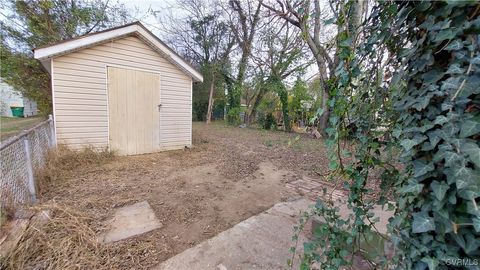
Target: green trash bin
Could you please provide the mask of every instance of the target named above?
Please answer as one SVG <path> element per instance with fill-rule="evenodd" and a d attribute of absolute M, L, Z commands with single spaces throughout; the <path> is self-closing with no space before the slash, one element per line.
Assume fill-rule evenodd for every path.
<path fill-rule="evenodd" d="M 12 115 L 14 117 L 24 117 L 24 107 L 11 107 Z"/>

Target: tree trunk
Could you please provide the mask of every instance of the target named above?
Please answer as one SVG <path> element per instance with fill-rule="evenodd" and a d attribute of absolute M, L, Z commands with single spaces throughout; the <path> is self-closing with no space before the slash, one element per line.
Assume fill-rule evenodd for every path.
<path fill-rule="evenodd" d="M 260 88 L 259 92 L 256 97 L 254 103 L 253 103 L 251 111 L 248 117 L 249 123 L 250 124 L 251 124 L 254 118 L 258 107 L 260 103 L 267 91 L 267 89 L 262 87 L 263 88 Z"/>
<path fill-rule="evenodd" d="M 214 92 L 215 86 L 214 88 L 215 82 L 215 72 L 212 72 L 212 76 L 210 89 L 208 106 L 206 119 L 206 123 L 208 124 L 211 122 L 211 118 L 213 107 L 213 98 Z"/>
<path fill-rule="evenodd" d="M 325 132 L 328 127 L 328 123 L 330 114 L 330 109 L 328 103 L 330 96 L 329 91 L 329 87 L 327 83 L 328 77 L 327 72 L 327 68 L 324 59 L 318 54 L 316 58 L 319 71 L 320 84 L 322 88 L 322 102 L 321 107 L 323 110 L 323 114 L 319 118 L 319 131 L 322 136 L 326 137 L 327 133 Z M 331 76 L 334 76 L 334 73 L 332 71 Z"/>
<path fill-rule="evenodd" d="M 245 51 L 242 55 L 242 56 L 239 63 L 238 69 L 238 73 L 231 92 L 229 92 L 230 100 L 230 108 L 240 108 L 241 106 L 241 98 L 243 90 L 242 88 L 243 86 L 246 71 L 247 67 L 248 59 L 250 53 L 249 51 Z"/>
<path fill-rule="evenodd" d="M 321 87 L 325 89 L 321 90 L 323 91 L 322 98 L 322 104 L 321 106 L 323 110 L 323 113 L 319 119 L 319 132 L 320 132 L 322 136 L 326 137 L 327 134 L 326 131 L 328 124 L 330 113 L 330 109 L 328 105 L 329 96 L 328 89 L 326 89 L 326 84 Z"/>

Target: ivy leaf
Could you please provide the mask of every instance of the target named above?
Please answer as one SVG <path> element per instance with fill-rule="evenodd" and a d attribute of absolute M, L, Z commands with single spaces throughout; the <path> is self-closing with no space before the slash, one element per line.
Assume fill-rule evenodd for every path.
<path fill-rule="evenodd" d="M 431 144 L 432 148 L 436 146 L 440 140 L 440 138 L 437 133 L 436 131 L 432 131 L 434 132 L 429 132 L 428 134 L 429 140 Z"/>
<path fill-rule="evenodd" d="M 470 214 L 476 217 L 476 218 L 480 218 L 480 209 L 476 203 L 474 205 L 471 200 L 466 203 L 466 207 L 465 212 L 468 214 Z"/>
<path fill-rule="evenodd" d="M 449 152 L 442 149 L 441 149 L 435 153 L 433 157 L 433 162 L 439 162 L 444 159 L 447 154 Z"/>
<path fill-rule="evenodd" d="M 432 69 L 434 70 L 429 71 L 423 75 L 423 80 L 424 78 L 423 84 L 425 85 L 434 84 L 441 79 L 444 75 L 444 73 L 437 69 Z"/>
<path fill-rule="evenodd" d="M 477 240 L 475 236 L 473 234 L 469 233 L 467 233 L 465 237 L 466 243 L 465 247 L 465 251 L 467 254 L 471 254 L 472 252 L 477 251 L 480 246 L 480 240 Z"/>
<path fill-rule="evenodd" d="M 469 137 L 478 133 L 480 133 L 480 123 L 476 121 L 472 120 L 466 120 L 461 126 L 460 133 L 460 137 L 464 138 Z"/>
<path fill-rule="evenodd" d="M 465 249 L 466 244 L 465 241 L 464 237 L 460 234 L 452 234 L 453 239 L 454 239 L 459 246 L 463 249 Z"/>
<path fill-rule="evenodd" d="M 473 76 L 469 76 L 469 77 L 464 85 L 464 86 L 458 96 L 458 98 L 465 97 L 465 98 L 473 94 L 477 94 L 480 93 L 480 87 L 477 86 L 480 84 L 480 76 L 472 75 Z"/>
<path fill-rule="evenodd" d="M 317 119 L 323 115 L 324 111 L 324 109 L 322 108 L 318 108 L 316 112 L 312 118 L 310 120 L 310 124 L 314 124 Z"/>
<path fill-rule="evenodd" d="M 442 125 L 447 122 L 448 122 L 448 118 L 442 115 L 438 115 L 440 116 L 437 116 L 434 122 L 435 125 Z"/>
<path fill-rule="evenodd" d="M 434 167 L 433 163 L 428 163 L 428 164 L 424 162 L 419 160 L 415 160 L 414 162 L 413 160 L 414 172 L 413 176 L 415 177 L 419 177 L 424 175 L 429 172 L 434 170 Z"/>
<path fill-rule="evenodd" d="M 449 109 L 453 108 L 453 104 L 452 106 L 451 102 L 448 101 L 443 103 L 442 102 L 441 107 L 442 111 L 451 110 Z"/>
<path fill-rule="evenodd" d="M 444 158 L 445 160 L 445 166 L 450 167 L 452 166 L 454 162 L 464 159 L 462 157 L 455 152 L 450 151 L 446 151 L 445 154 Z"/>
<path fill-rule="evenodd" d="M 448 44 L 445 48 L 445 50 L 459 50 L 463 48 L 463 44 L 459 41 L 458 40 L 454 40 Z"/>
<path fill-rule="evenodd" d="M 340 249 L 339 255 L 344 258 L 347 258 L 350 254 L 350 252 L 346 251 L 348 250 L 343 249 L 341 251 Z"/>
<path fill-rule="evenodd" d="M 453 166 L 453 174 L 457 188 L 458 189 L 463 189 L 468 187 L 471 183 L 471 181 L 475 179 L 474 177 L 471 169 L 466 167 L 463 165 Z"/>
<path fill-rule="evenodd" d="M 451 219 L 450 218 L 448 211 L 446 208 L 440 208 L 442 209 L 438 209 L 436 213 L 438 215 L 443 218 L 447 220 Z"/>
<path fill-rule="evenodd" d="M 475 65 L 479 65 L 480 63 L 480 56 L 475 56 L 477 57 L 472 58 L 470 61 L 471 64 Z"/>
<path fill-rule="evenodd" d="M 399 128 L 395 128 L 392 133 L 392 136 L 396 138 L 399 138 L 402 132 L 403 131 Z"/>
<path fill-rule="evenodd" d="M 400 142 L 400 144 L 403 148 L 404 146 L 405 151 L 409 151 L 411 149 L 415 146 L 421 143 L 427 139 L 427 137 L 422 135 L 420 136 L 416 136 L 412 139 L 405 139 Z"/>
<path fill-rule="evenodd" d="M 428 269 L 432 270 L 436 269 L 439 264 L 439 262 L 436 258 L 428 257 L 424 257 L 420 260 L 423 262 L 427 264 L 428 265 Z"/>
<path fill-rule="evenodd" d="M 443 143 L 438 146 L 439 150 L 446 151 L 453 150 L 453 148 L 451 144 L 444 142 L 446 143 Z"/>
<path fill-rule="evenodd" d="M 450 28 L 451 20 L 449 19 L 445 20 L 444 20 L 434 24 L 430 29 L 431 30 L 437 30 L 446 29 Z"/>
<path fill-rule="evenodd" d="M 444 81 L 441 87 L 442 92 L 443 91 L 447 91 L 452 89 L 456 90 L 459 88 L 460 82 L 461 77 L 451 77 Z"/>
<path fill-rule="evenodd" d="M 473 225 L 476 232 L 479 233 L 480 233 L 480 217 L 474 217 L 472 220 Z"/>
<path fill-rule="evenodd" d="M 455 33 L 450 29 L 444 29 L 446 30 L 439 31 L 435 36 L 433 40 L 434 41 L 436 42 L 445 40 L 449 39 L 453 39 L 451 38 L 455 37 Z"/>
<path fill-rule="evenodd" d="M 419 144 L 413 140 L 409 139 L 405 139 L 401 141 L 400 144 L 405 150 L 406 151 L 408 151 L 416 145 Z"/>
<path fill-rule="evenodd" d="M 445 195 L 448 189 L 449 189 L 449 185 L 443 182 L 441 183 L 437 181 L 433 181 L 431 185 L 431 187 L 435 196 L 438 199 L 436 200 L 442 201 L 445 197 Z"/>
<path fill-rule="evenodd" d="M 352 38 L 350 37 L 348 38 L 347 38 L 343 40 L 340 43 L 339 41 L 339 46 L 344 47 L 350 47 L 352 44 Z"/>
<path fill-rule="evenodd" d="M 475 143 L 467 143 L 463 145 L 462 146 L 462 151 L 468 156 L 469 160 L 473 163 L 479 168 L 480 168 L 480 147 Z"/>
<path fill-rule="evenodd" d="M 461 68 L 459 64 L 452 64 L 447 71 L 446 74 L 464 74 L 465 70 L 466 69 Z"/>
<path fill-rule="evenodd" d="M 399 193 L 403 194 L 410 193 L 414 195 L 416 195 L 420 193 L 423 190 L 424 184 L 416 183 L 412 182 L 407 185 L 399 189 Z"/>
<path fill-rule="evenodd" d="M 402 79 L 402 77 L 403 73 L 396 72 L 392 77 L 390 85 L 395 86 L 399 84 L 401 79 Z"/>
<path fill-rule="evenodd" d="M 457 193 L 457 196 L 468 201 L 475 199 L 480 196 L 479 193 L 480 189 L 476 186 L 471 186 L 466 189 L 459 190 Z"/>
<path fill-rule="evenodd" d="M 414 108 L 418 111 L 420 111 L 426 108 L 428 105 L 430 101 L 430 99 L 434 96 L 431 94 L 424 96 L 420 98 L 417 98 L 415 103 L 411 106 Z"/>
<path fill-rule="evenodd" d="M 420 213 L 414 213 L 413 215 L 412 232 L 415 233 L 422 233 L 430 231 L 435 230 L 435 224 L 433 218 L 429 217 L 426 213 L 422 212 Z"/>
<path fill-rule="evenodd" d="M 453 136 L 458 132 L 458 127 L 450 123 L 446 123 L 442 128 L 443 129 L 438 130 L 437 135 L 439 136 L 446 141 L 450 141 Z"/>
<path fill-rule="evenodd" d="M 328 165 L 329 170 L 334 170 L 338 168 L 338 162 L 335 160 L 330 160 L 329 164 Z"/>
<path fill-rule="evenodd" d="M 423 2 L 420 2 L 417 6 L 416 4 L 416 9 L 421 12 L 423 12 L 427 10 L 431 7 L 431 3 L 427 1 Z"/>

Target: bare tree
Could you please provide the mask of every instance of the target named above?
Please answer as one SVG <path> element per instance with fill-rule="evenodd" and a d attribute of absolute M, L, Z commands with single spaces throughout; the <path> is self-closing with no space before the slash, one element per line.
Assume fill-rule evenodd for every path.
<path fill-rule="evenodd" d="M 226 10 L 229 15 L 230 21 L 230 28 L 234 36 L 240 50 L 241 54 L 237 67 L 237 73 L 233 85 L 229 92 L 229 97 L 230 107 L 233 108 L 240 107 L 240 100 L 242 92 L 242 89 L 248 65 L 248 62 L 252 52 L 252 45 L 254 41 L 255 34 L 259 26 L 261 6 L 263 0 L 254 1 L 252 0 L 245 1 L 233 0 L 228 1 L 229 6 Z"/>
<path fill-rule="evenodd" d="M 163 10 L 153 12 L 162 27 L 167 43 L 174 45 L 176 50 L 185 57 L 197 65 L 219 61 L 226 58 L 231 51 L 234 43 L 234 38 L 230 31 L 225 12 L 219 6 L 219 2 L 215 1 L 189 0 L 177 0 L 176 5 L 168 12 Z M 183 16 L 178 16 L 177 10 L 173 8 L 181 8 L 187 14 Z"/>
<path fill-rule="evenodd" d="M 261 4 L 273 13 L 271 14 L 281 18 L 300 29 L 301 34 L 314 56 L 319 72 L 319 77 L 323 92 L 322 105 L 323 113 L 320 118 L 319 125 L 320 131 L 325 134 L 328 122 L 330 112 L 327 103 L 330 96 L 330 89 L 329 82 L 335 81 L 335 70 L 338 64 L 338 60 L 335 40 L 331 38 L 325 40 L 325 36 L 332 36 L 332 29 L 328 29 L 324 22 L 331 16 L 338 19 L 338 12 L 345 12 L 343 0 L 335 5 L 330 2 L 328 6 L 319 0 L 303 0 L 297 1 L 281 0 L 277 0 L 271 4 L 263 3 Z M 357 29 L 360 23 L 361 15 L 365 7 L 364 1 L 352 1 L 352 4 L 347 12 L 349 13 L 349 28 L 352 30 Z M 333 32 L 340 32 L 341 29 L 334 29 Z"/>
<path fill-rule="evenodd" d="M 177 5 L 182 7 L 186 12 L 187 16 L 180 18 L 175 13 L 156 12 L 165 32 L 167 36 L 167 41 L 171 44 L 183 55 L 202 69 L 206 78 L 204 86 L 209 83 L 209 87 L 208 102 L 206 116 L 206 122 L 210 123 L 212 114 L 215 92 L 218 80 L 229 75 L 227 69 L 230 63 L 229 57 L 235 43 L 234 37 L 230 30 L 230 26 L 227 20 L 226 14 L 217 1 L 185 0 L 178 0 Z"/>
<path fill-rule="evenodd" d="M 272 85 L 268 84 L 274 80 L 282 81 L 291 76 L 304 71 L 313 62 L 308 60 L 309 56 L 304 43 L 298 30 L 286 22 L 278 21 L 271 21 L 268 28 L 263 29 L 259 34 L 259 40 L 256 45 L 256 49 L 252 58 L 256 68 L 259 79 L 257 90 L 253 104 L 248 117 L 250 123 L 255 116 L 257 108 L 265 94 L 274 90 Z"/>
<path fill-rule="evenodd" d="M 208 125 L 211 121 L 211 118 L 213 109 L 213 105 L 214 99 L 213 100 L 215 89 L 215 78 L 216 74 L 215 70 L 213 70 L 211 75 L 212 79 L 211 79 L 209 95 L 207 111 L 206 122 Z"/>

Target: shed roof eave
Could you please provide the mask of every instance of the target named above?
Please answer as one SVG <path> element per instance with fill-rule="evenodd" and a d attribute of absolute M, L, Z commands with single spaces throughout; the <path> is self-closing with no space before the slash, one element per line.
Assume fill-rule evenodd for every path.
<path fill-rule="evenodd" d="M 140 23 L 136 22 L 131 24 L 99 32 L 60 42 L 49 46 L 37 48 L 33 50 L 34 54 L 34 58 L 40 60 L 43 66 L 50 72 L 49 63 L 49 59 L 53 58 L 86 48 L 94 46 L 111 40 L 115 40 L 133 34 L 137 35 L 145 42 L 156 50 L 160 54 L 192 78 L 196 82 L 203 82 L 203 76 L 184 59 L 176 53 Z"/>

